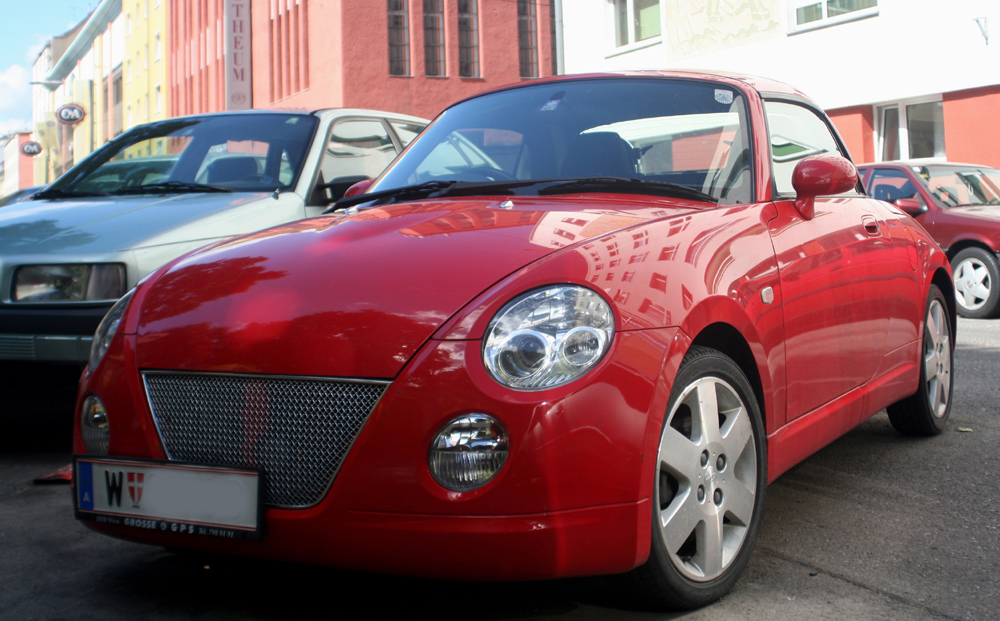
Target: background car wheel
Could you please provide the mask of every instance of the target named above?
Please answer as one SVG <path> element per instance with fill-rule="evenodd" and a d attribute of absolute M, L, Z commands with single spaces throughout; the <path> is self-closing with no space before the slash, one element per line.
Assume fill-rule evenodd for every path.
<path fill-rule="evenodd" d="M 952 323 L 944 296 L 938 288 L 932 285 L 929 293 L 923 339 L 923 350 L 919 389 L 915 394 L 888 407 L 887 411 L 891 423 L 898 432 L 905 435 L 926 436 L 938 434 L 943 430 L 950 413 L 953 384 L 951 376 L 954 342 L 952 335 Z"/>
<path fill-rule="evenodd" d="M 728 356 L 711 349 L 696 346 L 685 357 L 674 384 L 658 450 L 657 474 L 653 492 L 652 541 L 650 557 L 646 563 L 624 577 L 641 598 L 659 609 L 692 609 L 716 601 L 732 588 L 748 564 L 760 529 L 766 486 L 766 447 L 763 423 L 754 394 L 744 373 Z"/>
<path fill-rule="evenodd" d="M 964 317 L 977 318 L 994 318 L 1000 316 L 1000 269 L 996 255 L 989 251 L 978 247 L 973 247 L 960 251 L 952 261 L 953 275 L 959 314 Z"/>

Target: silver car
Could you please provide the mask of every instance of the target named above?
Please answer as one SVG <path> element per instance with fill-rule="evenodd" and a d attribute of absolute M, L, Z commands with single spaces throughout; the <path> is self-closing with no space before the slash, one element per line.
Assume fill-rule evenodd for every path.
<path fill-rule="evenodd" d="M 146 275 L 183 253 L 221 239 L 320 214 L 354 182 L 377 176 L 427 123 L 424 119 L 370 110 L 332 109 L 309 112 L 261 111 L 221 113 L 176 118 L 136 127 L 103 146 L 29 200 L 0 209 L 0 360 L 86 362 L 95 328 L 111 305 Z"/>

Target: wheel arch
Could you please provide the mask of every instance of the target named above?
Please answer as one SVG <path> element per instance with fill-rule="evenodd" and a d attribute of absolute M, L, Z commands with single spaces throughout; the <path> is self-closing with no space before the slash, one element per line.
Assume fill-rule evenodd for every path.
<path fill-rule="evenodd" d="M 718 321 L 707 326 L 692 340 L 691 347 L 702 346 L 714 349 L 730 357 L 745 374 L 752 388 L 760 411 L 764 417 L 765 429 L 767 421 L 763 384 L 755 358 L 748 342 L 736 328 L 729 324 Z"/>
<path fill-rule="evenodd" d="M 950 263 L 954 259 L 958 253 L 969 248 L 979 248 L 985 251 L 998 256 L 1000 259 L 1000 253 L 990 245 L 987 241 L 977 238 L 968 237 L 953 241 L 946 251 L 946 255 Z"/>

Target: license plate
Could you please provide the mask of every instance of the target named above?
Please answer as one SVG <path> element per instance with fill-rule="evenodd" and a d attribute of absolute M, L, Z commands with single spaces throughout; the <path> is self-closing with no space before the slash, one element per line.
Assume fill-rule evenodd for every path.
<path fill-rule="evenodd" d="M 257 470 L 166 462 L 77 456 L 74 462 L 76 518 L 84 520 L 150 530 L 243 539 L 259 539 L 261 534 L 261 494 L 262 478 Z"/>

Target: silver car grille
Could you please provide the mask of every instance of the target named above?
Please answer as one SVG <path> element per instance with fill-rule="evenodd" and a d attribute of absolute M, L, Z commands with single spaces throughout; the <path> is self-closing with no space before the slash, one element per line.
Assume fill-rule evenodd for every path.
<path fill-rule="evenodd" d="M 264 505 L 293 508 L 309 507 L 320 501 L 332 483 L 342 461 L 389 382 L 277 376 L 164 372 L 144 372 L 143 376 L 152 414 L 169 459 L 205 464 L 260 468 L 264 471 Z"/>

